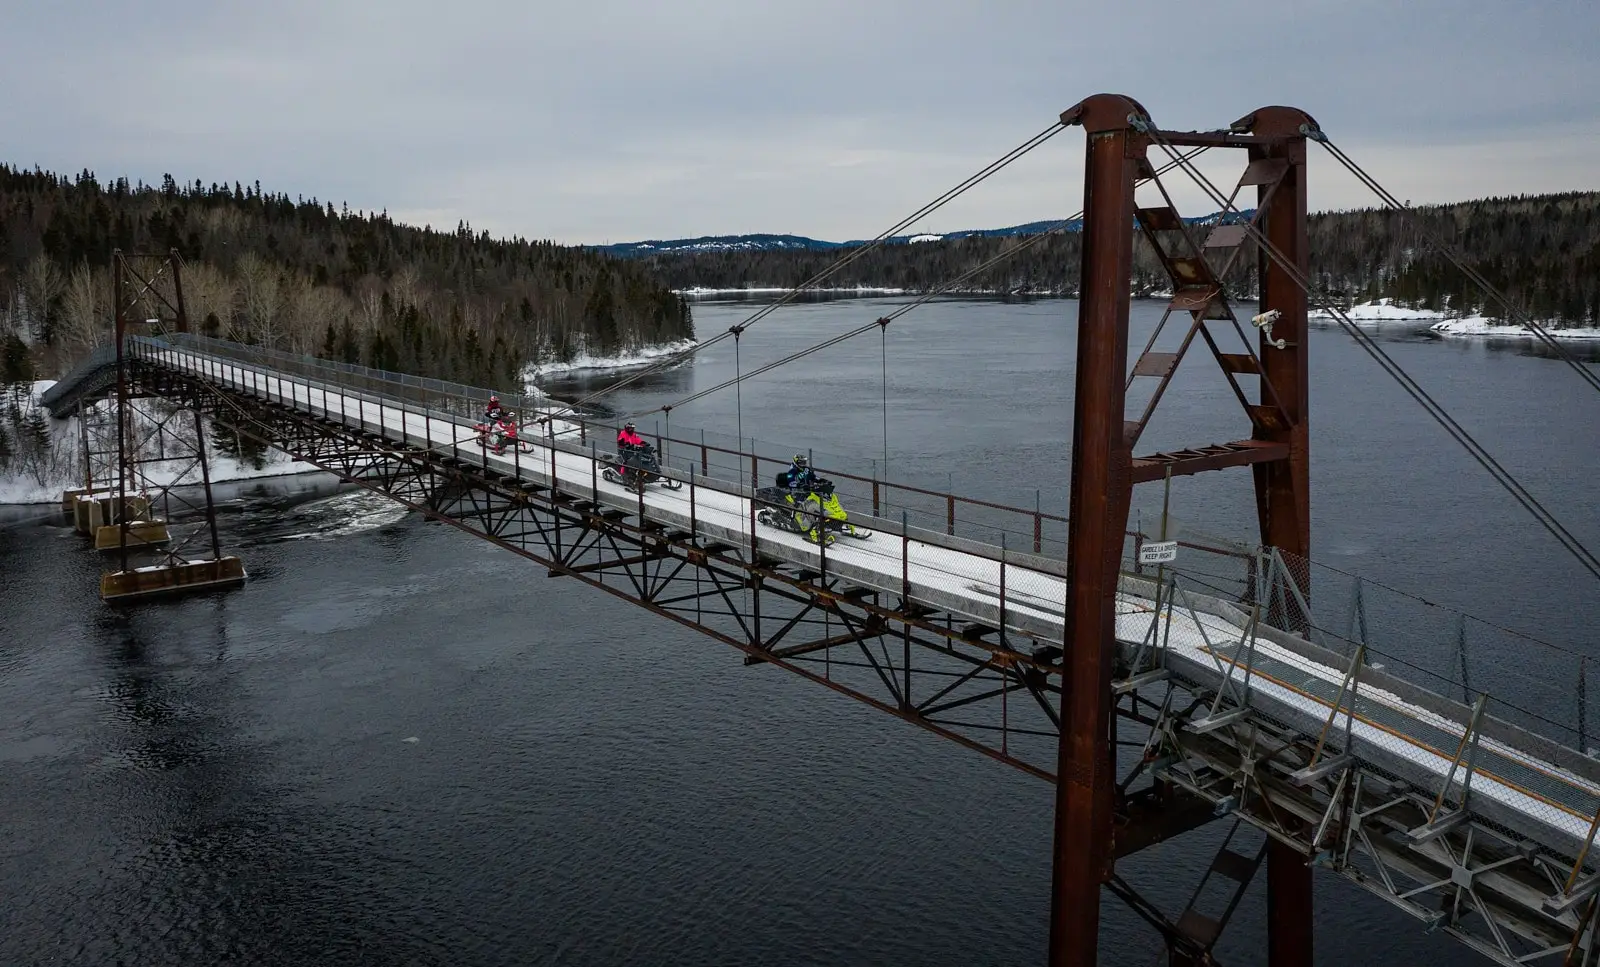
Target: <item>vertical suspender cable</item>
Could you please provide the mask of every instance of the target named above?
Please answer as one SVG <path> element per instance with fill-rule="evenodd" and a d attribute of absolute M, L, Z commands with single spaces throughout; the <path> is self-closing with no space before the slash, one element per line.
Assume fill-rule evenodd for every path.
<path fill-rule="evenodd" d="M 743 439 L 742 430 L 742 391 L 736 387 L 736 428 L 737 438 L 736 451 L 742 456 Z M 734 334 L 736 370 L 736 381 L 742 382 L 740 358 L 740 337 L 743 330 L 743 326 L 734 326 L 729 330 Z"/>
<path fill-rule="evenodd" d="M 887 410 L 887 374 L 886 333 L 889 319 L 883 318 L 877 321 L 880 327 L 881 343 L 882 382 L 883 404 L 883 435 L 882 478 L 886 480 L 888 475 L 888 448 L 889 444 Z"/>

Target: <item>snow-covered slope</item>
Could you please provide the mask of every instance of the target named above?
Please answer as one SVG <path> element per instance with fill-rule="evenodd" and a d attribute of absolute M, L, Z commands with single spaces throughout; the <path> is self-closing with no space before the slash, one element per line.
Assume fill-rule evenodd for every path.
<path fill-rule="evenodd" d="M 19 405 L 24 420 L 41 420 L 48 429 L 49 444 L 47 449 L 12 457 L 10 466 L 0 472 L 0 504 L 39 504 L 60 502 L 63 490 L 82 486 L 82 461 L 80 451 L 80 432 L 76 416 L 53 421 L 38 403 L 39 397 L 56 382 L 42 379 L 34 383 Z M 212 431 L 208 428 L 207 441 L 211 479 L 218 482 L 316 471 L 276 451 L 268 451 L 259 466 L 219 454 Z M 151 481 L 160 484 L 168 483 L 185 470 L 189 462 L 185 459 L 147 465 Z M 5 432 L 14 433 L 8 417 Z"/>

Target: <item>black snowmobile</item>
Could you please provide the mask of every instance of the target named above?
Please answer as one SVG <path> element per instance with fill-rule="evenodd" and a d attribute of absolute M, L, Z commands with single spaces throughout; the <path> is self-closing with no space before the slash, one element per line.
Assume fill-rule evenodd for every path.
<path fill-rule="evenodd" d="M 826 535 L 826 543 L 833 543 L 838 534 L 864 540 L 871 537 L 870 531 L 850 523 L 839 502 L 832 481 L 814 476 L 808 492 L 799 493 L 787 487 L 787 473 L 779 473 L 773 486 L 756 490 L 756 499 L 759 506 L 756 517 L 757 521 L 768 526 L 800 534 L 813 543 L 820 543 L 819 537 Z"/>
<path fill-rule="evenodd" d="M 645 442 L 642 446 L 623 450 L 619 453 L 617 462 L 603 468 L 602 475 L 607 481 L 625 485 L 641 493 L 646 485 L 657 484 L 665 489 L 676 490 L 681 488 L 682 482 L 663 474 L 653 445 Z"/>

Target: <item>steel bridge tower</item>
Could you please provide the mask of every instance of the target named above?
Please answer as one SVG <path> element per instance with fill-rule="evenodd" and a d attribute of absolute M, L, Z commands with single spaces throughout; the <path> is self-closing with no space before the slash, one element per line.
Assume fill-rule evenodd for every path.
<path fill-rule="evenodd" d="M 1174 811 L 1137 820 L 1156 829 L 1133 832 L 1117 795 L 1113 679 L 1117 656 L 1115 603 L 1132 487 L 1136 483 L 1234 466 L 1252 466 L 1262 542 L 1303 560 L 1309 555 L 1309 463 L 1305 293 L 1265 251 L 1258 254 L 1262 331 L 1257 352 L 1223 353 L 1205 328 L 1209 320 L 1235 320 L 1220 278 L 1234 265 L 1248 236 L 1245 224 L 1198 227 L 1180 219 L 1163 186 L 1164 205 L 1142 209 L 1135 203 L 1135 185 L 1156 178 L 1148 153 L 1151 147 L 1245 149 L 1250 160 L 1236 190 L 1256 188 L 1255 224 L 1273 247 L 1304 271 L 1307 267 L 1306 132 L 1316 128 L 1308 114 L 1288 107 L 1264 107 L 1220 132 L 1164 132 L 1156 128 L 1141 105 L 1125 96 L 1100 93 L 1063 112 L 1062 123 L 1082 125 L 1087 135 L 1083 233 L 1070 498 L 1063 702 L 1054 839 L 1050 963 L 1056 967 L 1088 967 L 1098 961 L 1100 888 L 1110 880 L 1119 836 L 1163 838 L 1179 822 Z M 1198 332 L 1232 384 L 1252 427 L 1248 439 L 1134 459 L 1133 446 Z M 1269 964 L 1300 967 L 1312 961 L 1311 872 L 1306 854 L 1273 839 L 1267 849 Z M 1136 224 L 1154 250 L 1174 285 L 1167 316 L 1186 312 L 1193 321 L 1177 352 L 1153 352 L 1155 340 L 1128 370 L 1129 311 Z M 1160 380 L 1140 420 L 1126 418 L 1127 390 L 1138 376 Z M 1259 394 L 1247 394 L 1239 378 L 1259 377 Z"/>

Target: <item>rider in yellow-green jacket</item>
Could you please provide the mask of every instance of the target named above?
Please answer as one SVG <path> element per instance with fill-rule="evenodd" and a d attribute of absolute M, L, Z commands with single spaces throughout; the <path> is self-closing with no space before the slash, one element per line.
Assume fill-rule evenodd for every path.
<path fill-rule="evenodd" d="M 783 482 L 788 492 L 786 498 L 793 511 L 796 524 L 813 542 L 832 542 L 835 535 L 825 532 L 823 526 L 825 519 L 846 520 L 846 515 L 830 485 L 819 492 L 818 480 L 805 454 L 797 454 L 793 458 L 790 466 L 783 476 Z M 816 504 L 816 509 L 810 509 L 809 504 Z"/>

